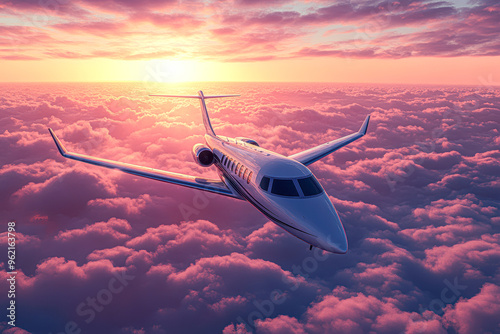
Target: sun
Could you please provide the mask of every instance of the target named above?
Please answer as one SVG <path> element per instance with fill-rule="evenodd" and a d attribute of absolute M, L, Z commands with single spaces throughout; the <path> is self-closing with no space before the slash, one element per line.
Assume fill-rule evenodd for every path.
<path fill-rule="evenodd" d="M 143 81 L 163 83 L 184 82 L 197 81 L 200 73 L 196 71 L 199 66 L 198 62 L 186 60 L 160 60 L 156 59 L 145 62 L 143 77 Z"/>

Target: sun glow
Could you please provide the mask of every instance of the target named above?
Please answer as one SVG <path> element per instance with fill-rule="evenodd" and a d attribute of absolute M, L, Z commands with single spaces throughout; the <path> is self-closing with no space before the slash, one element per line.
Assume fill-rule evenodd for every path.
<path fill-rule="evenodd" d="M 198 81 L 200 76 L 201 66 L 198 62 L 192 61 L 170 60 L 156 60 L 152 60 L 145 62 L 142 81 L 165 83 L 180 82 Z"/>
<path fill-rule="evenodd" d="M 385 59 L 347 59 L 325 58 L 317 59 L 313 62 L 302 59 L 279 60 L 264 62 L 228 63 L 194 60 L 168 60 L 164 59 L 142 60 L 84 59 L 56 59 L 33 61 L 0 61 L 0 82 L 56 81 L 71 82 L 96 82 L 129 81 L 162 83 L 225 81 L 284 82 L 337 82 L 423 84 L 459 84 L 497 86 L 500 70 L 497 65 L 499 57 L 485 57 L 429 58 L 420 57 L 394 60 Z"/>

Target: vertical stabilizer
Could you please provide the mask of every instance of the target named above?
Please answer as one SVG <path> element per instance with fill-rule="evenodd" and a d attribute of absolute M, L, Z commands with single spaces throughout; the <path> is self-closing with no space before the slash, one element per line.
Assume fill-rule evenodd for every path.
<path fill-rule="evenodd" d="M 206 105 L 205 101 L 205 97 L 201 89 L 198 93 L 198 94 L 200 98 L 200 105 L 202 113 L 203 121 L 205 127 L 206 133 L 212 135 L 212 136 L 216 136 L 211 124 Z"/>

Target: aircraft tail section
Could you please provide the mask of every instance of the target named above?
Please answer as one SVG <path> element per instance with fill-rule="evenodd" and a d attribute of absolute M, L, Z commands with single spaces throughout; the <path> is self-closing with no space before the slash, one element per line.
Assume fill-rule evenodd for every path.
<path fill-rule="evenodd" d="M 194 98 L 199 99 L 203 118 L 203 122 L 205 126 L 206 132 L 208 134 L 215 136 L 215 133 L 212 127 L 205 102 L 206 99 L 216 98 L 233 97 L 240 96 L 238 95 L 211 95 L 205 96 L 201 90 L 200 90 L 197 95 L 149 95 L 152 96 L 162 97 L 185 98 Z"/>
<path fill-rule="evenodd" d="M 205 127 L 206 133 L 215 136 L 215 133 L 212 127 L 205 102 L 205 97 L 201 89 L 198 93 L 200 102 L 201 112 L 202 110 L 203 122 Z"/>

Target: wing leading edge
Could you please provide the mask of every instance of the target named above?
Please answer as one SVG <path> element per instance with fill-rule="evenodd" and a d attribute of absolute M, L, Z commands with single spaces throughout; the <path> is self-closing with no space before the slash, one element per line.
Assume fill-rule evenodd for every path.
<path fill-rule="evenodd" d="M 344 146 L 360 138 L 366 134 L 368 125 L 370 119 L 370 115 L 368 115 L 365 120 L 358 132 L 356 132 L 341 138 L 322 144 L 310 149 L 294 154 L 289 157 L 300 162 L 305 165 L 309 165 L 319 160 L 335 151 Z"/>
<path fill-rule="evenodd" d="M 50 133 L 55 142 L 58 149 L 62 156 L 71 159 L 95 165 L 119 170 L 129 174 L 135 175 L 178 185 L 215 193 L 233 198 L 242 199 L 239 195 L 232 192 L 222 181 L 218 180 L 192 176 L 176 173 L 120 162 L 85 155 L 71 152 L 68 152 L 57 136 L 55 134 L 52 129 L 48 128 Z"/>

